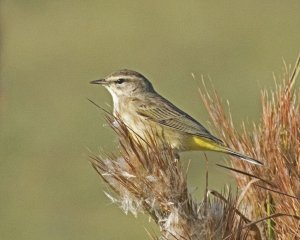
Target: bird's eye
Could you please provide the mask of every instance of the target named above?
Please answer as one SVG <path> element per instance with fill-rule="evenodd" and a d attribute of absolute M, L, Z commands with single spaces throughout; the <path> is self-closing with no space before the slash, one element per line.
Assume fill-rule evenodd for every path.
<path fill-rule="evenodd" d="M 126 80 L 122 78 L 118 79 L 116 82 L 117 84 L 121 84 Z"/>

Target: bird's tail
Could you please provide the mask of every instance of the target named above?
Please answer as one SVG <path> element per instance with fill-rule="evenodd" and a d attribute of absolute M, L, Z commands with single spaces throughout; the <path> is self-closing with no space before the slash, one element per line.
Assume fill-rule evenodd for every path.
<path fill-rule="evenodd" d="M 258 165 L 263 165 L 263 163 L 255 159 L 245 155 L 238 152 L 236 152 L 229 148 L 225 147 L 223 147 L 220 151 L 228 154 L 232 156 L 240 158 L 242 160 Z"/>
<path fill-rule="evenodd" d="M 225 146 L 224 146 L 222 142 L 221 143 L 214 140 L 201 137 L 197 136 L 196 135 L 193 139 L 193 143 L 194 143 L 196 147 L 193 149 L 197 150 L 197 149 L 213 151 L 225 153 L 235 157 L 237 157 L 241 159 L 257 165 L 263 165 L 263 163 L 255 159 L 235 151 Z"/>

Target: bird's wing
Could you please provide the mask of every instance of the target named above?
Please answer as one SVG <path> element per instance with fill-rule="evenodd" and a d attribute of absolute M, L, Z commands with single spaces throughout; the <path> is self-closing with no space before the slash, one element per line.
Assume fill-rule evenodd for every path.
<path fill-rule="evenodd" d="M 219 139 L 215 137 L 203 126 L 201 124 L 186 113 L 179 109 L 174 105 L 167 100 L 161 97 L 152 100 L 144 104 L 138 104 L 138 111 L 137 109 L 138 114 L 144 117 L 149 120 L 153 121 L 162 125 L 178 131 L 206 138 L 223 145 L 223 142 Z"/>

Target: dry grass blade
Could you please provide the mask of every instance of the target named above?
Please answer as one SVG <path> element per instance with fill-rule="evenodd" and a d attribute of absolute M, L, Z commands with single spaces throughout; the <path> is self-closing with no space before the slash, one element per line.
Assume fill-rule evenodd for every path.
<path fill-rule="evenodd" d="M 259 180 L 271 186 L 276 187 L 275 185 L 268 181 L 258 176 L 256 176 L 250 173 L 248 173 L 242 170 L 236 169 L 232 167 L 226 166 L 219 164 L 215 164 L 218 166 L 232 171 L 239 174 L 242 174 L 251 178 L 254 178 Z"/>

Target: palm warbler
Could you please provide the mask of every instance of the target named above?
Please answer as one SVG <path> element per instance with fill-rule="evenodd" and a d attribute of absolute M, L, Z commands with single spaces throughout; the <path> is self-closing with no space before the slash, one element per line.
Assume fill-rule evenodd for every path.
<path fill-rule="evenodd" d="M 214 136 L 200 123 L 157 93 L 148 79 L 141 74 L 135 71 L 125 69 L 113 73 L 103 79 L 91 81 L 90 83 L 103 85 L 112 95 L 114 107 L 114 115 L 120 117 L 123 122 L 133 131 L 141 137 L 145 137 L 145 133 L 154 128 L 156 132 L 160 132 L 164 138 L 176 152 L 195 150 L 206 150 L 226 153 L 252 163 L 261 165 L 263 164 L 259 161 L 228 148 L 222 141 Z"/>

